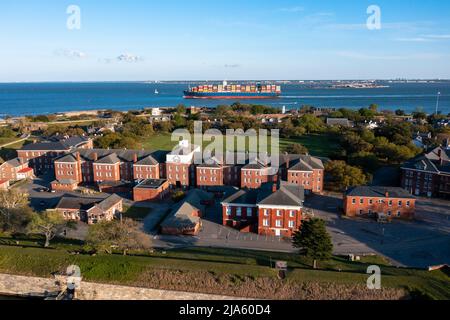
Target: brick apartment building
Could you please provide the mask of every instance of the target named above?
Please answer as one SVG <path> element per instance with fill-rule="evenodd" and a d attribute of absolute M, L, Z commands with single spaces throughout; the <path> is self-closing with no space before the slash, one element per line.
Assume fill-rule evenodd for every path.
<path fill-rule="evenodd" d="M 401 188 L 368 186 L 358 186 L 348 190 L 344 198 L 344 212 L 346 216 L 353 217 L 359 216 L 372 217 L 389 220 L 397 218 L 410 219 L 414 217 L 415 211 L 415 205 L 416 201 L 414 197 L 405 190 Z"/>
<path fill-rule="evenodd" d="M 201 147 L 194 145 L 190 144 L 189 141 L 185 140 L 180 142 L 178 146 L 171 152 L 167 154 L 165 163 L 166 165 L 166 176 L 168 180 L 170 185 L 178 187 L 189 188 L 187 187 L 195 186 L 196 182 L 196 171 L 194 163 L 195 158 L 196 154 L 201 153 Z"/>
<path fill-rule="evenodd" d="M 35 174 L 39 175 L 43 173 L 54 171 L 54 160 L 73 151 L 75 149 L 93 149 L 93 140 L 89 138 L 80 136 L 71 137 L 61 136 L 56 136 L 45 141 L 26 145 L 17 151 L 19 160 L 23 163 L 28 163 L 30 167 L 34 169 Z"/>
<path fill-rule="evenodd" d="M 401 169 L 402 173 L 401 182 L 402 187 L 407 190 L 412 194 L 418 196 L 450 198 L 450 146 L 448 140 L 444 145 L 436 148 L 430 152 L 419 156 L 403 164 Z"/>
<path fill-rule="evenodd" d="M 123 211 L 123 199 L 114 194 L 105 199 L 82 198 L 72 197 L 62 197 L 54 210 L 61 213 L 64 219 L 71 221 L 80 221 L 91 225 L 100 222 L 113 220 L 117 214 Z"/>
<path fill-rule="evenodd" d="M 252 189 L 240 190 L 229 197 L 222 202 L 223 225 L 235 228 L 243 232 L 254 232 L 262 235 L 266 235 L 290 237 L 301 226 L 304 197 L 304 190 L 302 186 L 294 185 L 282 181 L 278 189 L 276 184 L 267 184 L 258 189 Z M 269 185 L 273 188 L 268 188 Z"/>
<path fill-rule="evenodd" d="M 148 179 L 141 182 L 133 188 L 133 200 L 138 202 L 149 201 L 160 201 L 168 196 L 169 188 L 169 184 L 167 180 L 163 179 Z"/>
<path fill-rule="evenodd" d="M 122 182 L 131 182 L 149 179 L 160 179 L 164 168 L 163 160 L 167 152 L 160 151 L 152 152 L 129 150 L 80 149 L 76 149 L 71 153 L 58 158 L 54 163 L 56 180 L 52 184 L 53 190 L 67 191 L 72 190 L 81 184 L 112 184 Z"/>
<path fill-rule="evenodd" d="M 13 159 L 0 164 L 0 180 L 17 181 L 27 179 L 33 177 L 33 169 L 29 168 L 28 164 L 27 162 L 23 162 L 18 158 Z"/>

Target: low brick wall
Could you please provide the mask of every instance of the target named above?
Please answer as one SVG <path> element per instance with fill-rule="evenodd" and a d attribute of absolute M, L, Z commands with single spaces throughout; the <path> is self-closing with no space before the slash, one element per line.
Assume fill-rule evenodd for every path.
<path fill-rule="evenodd" d="M 81 288 L 78 292 L 77 298 L 81 300 L 235 300 L 239 298 L 224 296 L 161 290 L 112 285 L 94 283 L 82 282 Z M 0 294 L 27 297 L 45 297 L 52 296 L 61 290 L 56 279 L 52 279 L 0 274 Z"/>

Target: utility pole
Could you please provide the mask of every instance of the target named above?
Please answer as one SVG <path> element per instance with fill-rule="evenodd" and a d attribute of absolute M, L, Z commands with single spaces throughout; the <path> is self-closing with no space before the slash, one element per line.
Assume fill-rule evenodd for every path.
<path fill-rule="evenodd" d="M 438 92 L 437 95 L 436 109 L 436 113 L 434 114 L 438 115 L 439 103 L 441 92 Z"/>

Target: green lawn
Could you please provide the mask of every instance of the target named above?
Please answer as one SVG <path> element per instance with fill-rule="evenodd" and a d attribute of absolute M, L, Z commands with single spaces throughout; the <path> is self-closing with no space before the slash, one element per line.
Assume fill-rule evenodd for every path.
<path fill-rule="evenodd" d="M 142 220 L 146 217 L 151 213 L 151 209 L 150 208 L 146 208 L 133 206 L 134 207 L 124 207 L 124 211 L 123 216 L 125 218 L 129 218 L 137 220 Z"/>
<path fill-rule="evenodd" d="M 101 254 L 96 256 L 84 255 L 72 255 L 67 252 L 68 248 L 77 249 L 80 245 L 67 243 L 58 244 L 54 249 L 45 249 L 34 247 L 20 247 L 5 245 L 0 245 L 0 272 L 48 277 L 52 272 L 64 270 L 68 265 L 73 264 L 80 266 L 84 280 L 146 286 L 144 279 L 150 279 L 145 276 L 156 274 L 163 272 L 166 277 L 170 274 L 188 274 L 191 278 L 197 275 L 213 275 L 218 279 L 225 277 L 231 277 L 240 281 L 256 281 L 260 278 L 276 280 L 276 272 L 270 268 L 271 262 L 278 260 L 288 261 L 289 270 L 286 281 L 291 284 L 296 285 L 303 283 L 333 283 L 339 285 L 365 285 L 367 278 L 366 270 L 369 265 L 376 263 L 382 268 L 382 286 L 390 288 L 401 288 L 420 293 L 420 295 L 435 299 L 450 299 L 450 276 L 443 271 L 429 272 L 422 270 L 395 268 L 379 257 L 368 257 L 359 262 L 350 262 L 343 258 L 337 256 L 330 261 L 319 264 L 320 270 L 314 270 L 310 269 L 311 261 L 295 254 L 290 254 L 243 250 L 210 248 L 187 248 L 147 254 L 139 256 L 105 255 Z"/>
<path fill-rule="evenodd" d="M 315 156 L 328 157 L 340 147 L 339 144 L 338 138 L 330 135 L 307 135 L 301 137 L 289 139 L 280 138 L 280 146 L 282 153 L 290 144 L 298 143 L 307 147 L 311 154 Z M 143 141 L 143 148 L 147 150 L 163 150 L 170 151 L 175 147 L 177 143 L 171 141 L 171 134 L 158 134 Z M 203 141 L 203 147 L 209 146 L 210 142 Z M 270 140 L 268 147 L 270 152 Z"/>

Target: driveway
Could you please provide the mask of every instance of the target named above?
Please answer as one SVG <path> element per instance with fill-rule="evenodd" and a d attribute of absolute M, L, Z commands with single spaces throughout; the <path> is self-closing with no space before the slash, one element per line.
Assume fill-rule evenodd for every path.
<path fill-rule="evenodd" d="M 450 265 L 450 222 L 448 218 L 450 214 L 450 202 L 443 200 L 418 199 L 417 212 L 417 219 L 413 221 L 397 221 L 387 224 L 381 224 L 369 219 L 351 218 L 341 217 L 338 212 L 341 200 L 338 196 L 329 195 L 325 196 L 313 195 L 307 199 L 305 206 L 312 209 L 315 215 L 327 221 L 327 227 L 333 239 L 335 254 L 366 254 L 375 253 L 386 257 L 398 266 L 424 267 L 446 263 Z"/>

